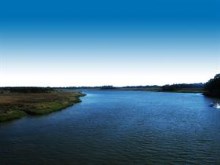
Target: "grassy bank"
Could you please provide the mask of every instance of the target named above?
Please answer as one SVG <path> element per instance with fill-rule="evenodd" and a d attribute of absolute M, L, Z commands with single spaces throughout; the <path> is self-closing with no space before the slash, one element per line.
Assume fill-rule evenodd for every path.
<path fill-rule="evenodd" d="M 20 118 L 27 115 L 41 115 L 46 114 L 63 109 L 72 105 L 76 103 L 80 102 L 80 97 L 85 95 L 78 92 L 71 92 L 57 91 L 54 91 L 50 92 L 36 93 L 8 92 L 4 92 L 0 93 L 0 122 L 2 122 Z"/>

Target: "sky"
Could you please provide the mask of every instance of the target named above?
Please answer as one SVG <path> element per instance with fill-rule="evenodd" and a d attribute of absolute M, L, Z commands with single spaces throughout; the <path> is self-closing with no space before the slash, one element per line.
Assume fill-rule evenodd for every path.
<path fill-rule="evenodd" d="M 124 0 L 82 0 L 78 1 L 62 0 L 9 0 L 0 2 L 0 86 L 88 86 L 111 85 L 117 86 L 138 85 L 160 85 L 178 83 L 189 83 L 206 82 L 216 74 L 220 72 L 220 12 L 218 9 L 220 5 L 220 0 Z"/>

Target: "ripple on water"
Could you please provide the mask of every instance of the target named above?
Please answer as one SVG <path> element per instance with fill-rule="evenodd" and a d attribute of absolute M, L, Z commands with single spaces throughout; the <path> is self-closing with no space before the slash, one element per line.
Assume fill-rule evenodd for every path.
<path fill-rule="evenodd" d="M 134 91 L 97 91 L 93 90 L 84 92 L 88 95 L 82 98 L 82 102 L 63 111 L 42 117 L 32 118 L 27 118 L 4 125 L 0 126 L 0 155 L 5 155 L 0 157 L 0 164 L 19 164 L 23 165 L 27 164 L 52 164 L 56 165 L 61 164 L 143 164 L 220 164 L 220 111 L 215 111 L 209 105 L 212 101 L 200 95 L 190 94 L 161 93 Z"/>

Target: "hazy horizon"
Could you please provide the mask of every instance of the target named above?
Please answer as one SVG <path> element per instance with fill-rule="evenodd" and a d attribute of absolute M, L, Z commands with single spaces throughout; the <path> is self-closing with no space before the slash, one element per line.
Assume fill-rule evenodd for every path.
<path fill-rule="evenodd" d="M 147 85 L 161 85 L 179 83 L 203 83 L 207 81 L 220 71 L 220 21 L 220 13 L 218 10 L 219 1 L 213 0 L 191 0 L 179 1 L 169 0 L 165 1 L 161 0 L 151 1 L 102 1 L 98 0 L 92 1 L 85 0 L 80 2 L 68 1 L 30 1 L 24 0 L 18 1 L 13 0 L 2 2 L 0 10 L 0 86 L 98 86 L 105 85 L 124 86 Z"/>
<path fill-rule="evenodd" d="M 175 83 L 172 83 L 168 84 L 163 84 L 159 85 L 155 84 L 149 85 L 148 84 L 142 85 L 130 85 L 132 86 L 128 85 L 122 86 L 107 84 L 92 86 L 48 86 L 44 85 L 34 86 L 30 85 L 24 86 L 0 86 L 0 88 L 3 87 L 1 88 L 14 87 L 38 87 L 42 88 L 40 87 L 47 88 L 69 88 L 73 87 L 74 89 L 74 87 L 79 88 L 88 88 L 86 87 L 92 88 L 101 87 L 110 86 L 118 88 L 129 87 L 139 87 L 144 86 L 142 87 L 149 86 L 149 87 L 152 86 L 150 87 L 156 86 L 161 87 L 159 86 L 170 85 L 175 85 Z M 193 83 L 179 83 L 182 84 L 206 84 L 201 82 L 200 82 L 197 82 Z"/>

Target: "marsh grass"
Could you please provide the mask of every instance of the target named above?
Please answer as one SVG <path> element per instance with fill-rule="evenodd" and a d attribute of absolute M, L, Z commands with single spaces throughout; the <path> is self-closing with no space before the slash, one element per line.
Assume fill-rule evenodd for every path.
<path fill-rule="evenodd" d="M 48 114 L 55 111 L 61 110 L 74 104 L 80 102 L 80 97 L 85 95 L 78 92 L 72 92 L 54 91 L 56 92 L 42 93 L 1 93 L 0 96 L 0 122 L 2 122 L 20 118 L 26 115 L 39 115 Z"/>

